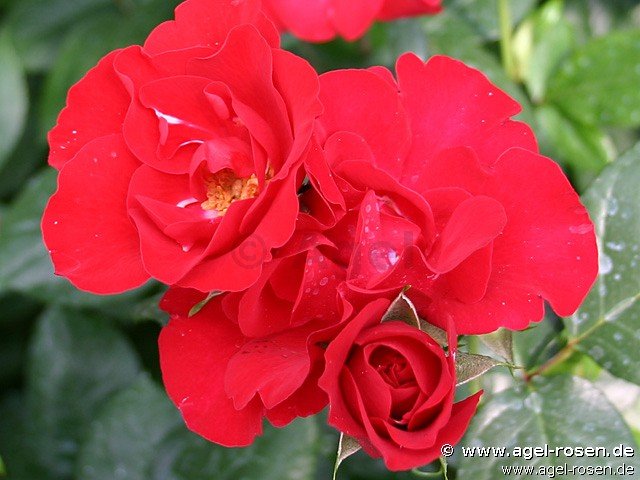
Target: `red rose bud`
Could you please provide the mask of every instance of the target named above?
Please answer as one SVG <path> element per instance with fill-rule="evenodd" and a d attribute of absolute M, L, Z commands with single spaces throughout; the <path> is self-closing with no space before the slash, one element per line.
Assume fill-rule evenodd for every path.
<path fill-rule="evenodd" d="M 289 31 L 294 35 L 306 41 L 319 42 L 327 41 L 339 36 L 351 41 L 363 36 L 374 21 L 379 20 L 386 21 L 404 17 L 438 13 L 441 9 L 441 0 L 277 0 L 263 0 L 264 6 L 270 17 L 283 31 Z"/>
<path fill-rule="evenodd" d="M 331 343 L 325 353 L 326 366 L 318 384 L 328 394 L 330 407 L 328 421 L 332 426 L 356 439 L 367 453 L 374 457 L 382 457 L 389 470 L 406 470 L 427 464 L 440 457 L 443 444 L 455 444 L 460 440 L 475 412 L 481 392 L 454 404 L 456 379 L 455 368 L 456 335 L 450 330 L 448 352 L 427 334 L 410 325 L 397 321 L 380 322 L 389 304 L 387 300 L 379 299 L 364 306 Z"/>
<path fill-rule="evenodd" d="M 283 246 L 292 235 L 299 209 L 297 193 L 305 175 L 302 168 L 316 117 L 320 112 L 317 74 L 306 61 L 278 48 L 279 38 L 272 24 L 262 15 L 258 0 L 187 0 L 176 9 L 176 20 L 160 24 L 149 36 L 143 47 L 134 46 L 110 53 L 70 90 L 66 106 L 49 136 L 50 164 L 60 170 L 58 190 L 49 201 L 42 223 L 44 239 L 53 259 L 56 273 L 66 277 L 79 288 L 98 293 L 115 293 L 137 287 L 151 277 L 165 283 L 203 290 L 243 290 L 256 281 L 273 248 Z"/>

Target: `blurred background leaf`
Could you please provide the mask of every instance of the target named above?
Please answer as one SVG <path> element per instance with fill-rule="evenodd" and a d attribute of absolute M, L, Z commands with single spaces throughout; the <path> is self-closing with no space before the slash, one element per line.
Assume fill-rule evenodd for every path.
<path fill-rule="evenodd" d="M 26 80 L 21 63 L 14 46 L 10 30 L 4 29 L 0 31 L 0 112 L 3 112 L 0 116 L 0 169 L 19 138 L 26 119 L 28 99 Z"/>

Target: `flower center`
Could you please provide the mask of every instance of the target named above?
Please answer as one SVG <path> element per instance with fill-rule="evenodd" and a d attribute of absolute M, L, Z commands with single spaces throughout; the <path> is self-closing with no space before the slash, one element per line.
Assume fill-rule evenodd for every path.
<path fill-rule="evenodd" d="M 258 180 L 255 174 L 247 178 L 238 178 L 231 169 L 224 169 L 211 176 L 207 183 L 207 200 L 201 203 L 201 207 L 205 210 L 215 210 L 223 216 L 226 212 L 233 201 L 257 197 L 258 192 Z"/>

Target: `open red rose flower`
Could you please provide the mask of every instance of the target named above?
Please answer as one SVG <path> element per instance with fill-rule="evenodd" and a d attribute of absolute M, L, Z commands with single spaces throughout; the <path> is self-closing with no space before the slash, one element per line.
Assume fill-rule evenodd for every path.
<path fill-rule="evenodd" d="M 281 246 L 292 236 L 298 211 L 297 191 L 305 177 L 302 167 L 315 119 L 320 112 L 317 75 L 306 61 L 278 48 L 278 34 L 261 12 L 258 0 L 187 0 L 176 9 L 176 19 L 156 27 L 142 47 L 134 46 L 110 53 L 70 90 L 67 103 L 49 137 L 51 165 L 60 170 L 58 188 L 47 206 L 42 223 L 44 238 L 58 273 L 70 279 L 79 288 L 98 293 L 112 293 L 134 288 L 152 277 L 166 283 L 204 290 L 242 290 L 256 281 L 273 248 Z"/>
<path fill-rule="evenodd" d="M 598 272 L 597 251 L 593 225 L 576 192 L 555 162 L 538 154 L 535 139 L 528 125 L 509 119 L 520 111 L 519 105 L 477 71 L 447 57 L 433 57 L 425 63 L 413 54 L 405 54 L 398 60 L 396 78 L 386 69 L 332 71 L 321 76 L 321 98 L 325 109 L 316 131 L 330 166 L 347 200 L 361 212 L 351 270 L 360 274 L 347 276 L 349 286 L 357 295 L 390 296 L 411 284 L 408 294 L 430 321 L 443 328 L 452 317 L 460 334 L 490 333 L 498 328 L 521 329 L 542 318 L 546 299 L 560 316 L 570 315 L 576 310 L 594 282 Z"/>
<path fill-rule="evenodd" d="M 438 13 L 441 9 L 441 0 L 277 0 L 264 0 L 264 6 L 270 17 L 282 30 L 289 31 L 295 36 L 307 41 L 318 42 L 325 42 L 339 35 L 349 41 L 356 40 L 363 35 L 375 20 L 386 21 L 404 17 Z"/>
<path fill-rule="evenodd" d="M 426 333 L 413 326 L 393 319 L 380 323 L 390 302 L 379 299 L 363 307 L 328 347 L 325 356 L 326 367 L 318 383 L 328 394 L 330 406 L 328 422 L 340 431 L 353 437 L 372 457 L 382 457 L 390 470 L 406 470 L 427 464 L 440 457 L 443 444 L 455 444 L 460 440 L 475 412 L 481 392 L 454 404 L 456 381 L 455 359 L 456 336 L 450 329 L 448 333 L 448 352 Z"/>

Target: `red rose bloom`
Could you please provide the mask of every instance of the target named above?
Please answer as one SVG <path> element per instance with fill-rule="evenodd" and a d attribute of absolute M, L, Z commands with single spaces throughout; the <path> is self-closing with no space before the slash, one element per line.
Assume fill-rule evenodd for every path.
<path fill-rule="evenodd" d="M 454 404 L 456 379 L 455 368 L 455 335 L 449 330 L 449 351 L 446 355 L 442 347 L 426 333 L 399 321 L 379 322 L 389 304 L 388 300 L 379 299 L 363 307 L 359 312 L 330 344 L 325 353 L 326 367 L 319 383 L 329 396 L 329 423 L 342 432 L 356 438 L 365 451 L 374 457 L 382 457 L 390 470 L 405 470 L 427 464 L 440 457 L 442 444 L 455 444 L 460 440 L 475 412 L 481 392 Z"/>
<path fill-rule="evenodd" d="M 397 60 L 397 79 L 386 69 L 332 71 L 321 76 L 321 98 L 325 108 L 316 133 L 348 204 L 367 206 L 360 213 L 354 256 L 361 276 L 347 275 L 348 284 L 357 294 L 393 297 L 406 285 L 412 286 L 408 294 L 430 321 L 444 328 L 452 317 L 460 334 L 488 333 L 502 327 L 521 329 L 543 318 L 544 299 L 562 316 L 573 314 L 597 277 L 597 251 L 593 225 L 579 198 L 557 164 L 538 154 L 535 139 L 528 125 L 509 119 L 520 111 L 517 103 L 489 82 L 483 74 L 447 57 L 434 57 L 425 63 L 411 53 Z"/>
<path fill-rule="evenodd" d="M 441 9 L 441 0 L 307 0 L 303 1 L 295 0 L 263 0 L 264 7 L 268 14 L 281 29 L 292 32 L 296 36 L 306 41 L 319 42 L 329 41 L 338 35 L 350 41 L 360 38 L 375 20 L 391 20 L 403 17 L 438 13 Z"/>
<path fill-rule="evenodd" d="M 134 46 L 111 53 L 70 90 L 67 105 L 49 136 L 51 165 L 60 169 L 59 186 L 44 214 L 42 230 L 58 274 L 66 276 L 79 288 L 99 293 L 112 293 L 134 288 L 152 276 L 164 283 L 205 290 L 243 290 L 258 279 L 264 262 L 271 258 L 271 250 L 285 244 L 291 237 L 298 212 L 297 192 L 305 175 L 302 167 L 315 119 L 320 112 L 317 75 L 307 62 L 278 48 L 279 38 L 271 23 L 260 12 L 258 0 L 190 0 L 177 7 L 175 20 L 160 25 L 152 32 L 143 47 Z"/>

